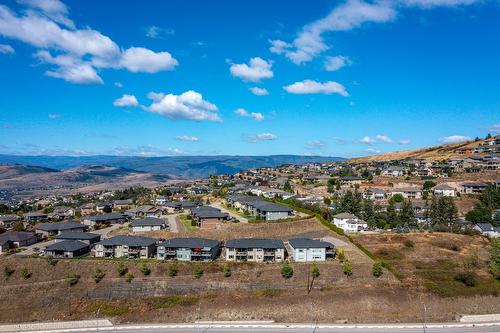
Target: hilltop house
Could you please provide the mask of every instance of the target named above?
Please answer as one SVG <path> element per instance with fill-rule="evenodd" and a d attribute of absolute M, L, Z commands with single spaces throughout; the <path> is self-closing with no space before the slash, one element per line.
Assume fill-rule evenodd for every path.
<path fill-rule="evenodd" d="M 486 184 L 482 182 L 467 182 L 462 184 L 462 188 L 464 193 L 467 194 L 479 194 L 486 188 Z"/>
<path fill-rule="evenodd" d="M 333 216 L 333 221 L 334 225 L 341 229 L 345 232 L 357 232 L 362 231 L 367 229 L 368 227 L 367 223 L 356 216 L 352 214 L 346 213 L 341 213 Z"/>
<path fill-rule="evenodd" d="M 202 207 L 193 208 L 191 211 L 192 216 L 197 221 L 197 226 L 203 229 L 219 229 L 225 221 L 229 220 L 230 217 L 228 213 L 225 213 L 216 208 L 209 206 L 200 206 Z"/>
<path fill-rule="evenodd" d="M 433 194 L 436 196 L 456 197 L 456 192 L 455 188 L 445 184 L 441 184 L 436 186 L 433 188 Z"/>
<path fill-rule="evenodd" d="M 405 168 L 400 166 L 389 166 L 389 167 L 385 169 L 382 171 L 382 175 L 386 176 L 399 177 L 404 175 L 405 173 Z"/>
<path fill-rule="evenodd" d="M 365 180 L 361 177 L 357 176 L 343 176 L 345 177 L 340 177 L 339 180 L 341 185 L 353 185 L 360 184 Z"/>
<path fill-rule="evenodd" d="M 135 258 L 146 259 L 154 256 L 156 247 L 156 240 L 151 238 L 138 236 L 124 236 L 120 235 L 97 242 L 94 248 L 95 257 Z"/>
<path fill-rule="evenodd" d="M 319 240 L 315 240 L 306 238 L 296 238 L 294 239 L 290 239 L 288 243 L 291 249 L 293 260 L 298 262 L 324 261 L 328 258 L 333 258 L 335 254 L 335 249 L 334 245 L 328 242 L 324 242 Z"/>
<path fill-rule="evenodd" d="M 218 257 L 219 249 L 219 242 L 215 240 L 199 238 L 172 238 L 158 244 L 157 253 L 157 259 L 164 260 L 195 261 L 209 261 L 214 260 Z"/>
<path fill-rule="evenodd" d="M 10 229 L 16 222 L 20 221 L 20 217 L 17 215 L 2 215 L 4 216 L 0 216 L 0 227 L 2 227 L 5 229 Z"/>
<path fill-rule="evenodd" d="M 415 187 L 395 188 L 391 189 L 390 191 L 390 195 L 393 196 L 397 194 L 399 194 L 403 196 L 403 198 L 408 199 L 421 199 L 422 197 L 422 189 L 419 187 L 413 186 Z"/>
<path fill-rule="evenodd" d="M 370 189 L 366 189 L 363 193 L 363 197 L 364 199 L 377 200 L 382 200 L 386 199 L 386 194 L 385 190 L 377 188 L 368 188 Z"/>
<path fill-rule="evenodd" d="M 257 239 L 249 238 L 247 239 L 231 239 L 226 241 L 226 251 L 225 258 L 229 261 L 240 261 L 263 262 L 282 262 L 285 258 L 285 248 L 284 244 L 281 240 L 273 239 Z"/>

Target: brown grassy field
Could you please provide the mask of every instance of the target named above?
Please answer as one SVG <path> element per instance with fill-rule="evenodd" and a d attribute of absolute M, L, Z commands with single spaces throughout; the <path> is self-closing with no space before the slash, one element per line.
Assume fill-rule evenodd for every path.
<path fill-rule="evenodd" d="M 498 295 L 500 291 L 500 282 L 493 279 L 487 269 L 490 248 L 489 241 L 481 236 L 473 236 L 443 233 L 421 233 L 399 234 L 386 233 L 388 234 L 359 235 L 355 236 L 356 240 L 391 266 L 396 276 L 405 284 L 421 289 L 425 289 L 442 296 L 475 295 Z M 468 271 L 473 271 L 477 282 L 476 286 L 467 286 L 463 283 L 455 279 L 456 275 Z"/>

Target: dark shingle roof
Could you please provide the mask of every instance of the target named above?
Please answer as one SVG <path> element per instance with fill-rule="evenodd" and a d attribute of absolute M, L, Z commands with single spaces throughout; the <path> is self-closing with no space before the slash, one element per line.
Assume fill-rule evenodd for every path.
<path fill-rule="evenodd" d="M 70 222 L 66 222 L 46 223 L 37 225 L 36 228 L 37 230 L 48 231 L 58 231 L 76 229 L 81 228 L 85 228 L 86 226 L 80 223 L 73 221 L 68 221 Z"/>
<path fill-rule="evenodd" d="M 10 230 L 2 234 L 0 234 L 0 244 L 5 242 L 7 241 L 18 242 L 27 240 L 35 237 L 34 233 L 29 232 L 17 231 Z"/>
<path fill-rule="evenodd" d="M 358 218 L 354 215 L 349 213 L 340 213 L 335 215 L 332 217 L 339 219 L 353 219 Z"/>
<path fill-rule="evenodd" d="M 132 246 L 148 246 L 152 245 L 156 243 L 156 239 L 146 237 L 136 236 L 130 236 L 118 235 L 111 238 L 102 241 L 98 243 L 100 244 L 110 246 L 119 246 L 123 245 Z"/>
<path fill-rule="evenodd" d="M 333 248 L 333 244 L 328 242 L 323 242 L 323 241 L 305 238 L 296 238 L 294 239 L 290 239 L 289 242 L 290 246 L 294 248 Z"/>
<path fill-rule="evenodd" d="M 86 218 L 87 219 L 92 221 L 99 222 L 111 220 L 121 219 L 126 218 L 123 214 L 115 213 L 106 213 L 108 214 L 103 214 L 91 216 Z"/>
<path fill-rule="evenodd" d="M 229 217 L 229 214 L 221 212 L 219 209 L 213 207 L 207 206 L 203 206 L 192 209 L 192 214 L 200 218 L 225 218 Z"/>
<path fill-rule="evenodd" d="M 64 232 L 57 236 L 56 235 L 56 239 L 78 240 L 89 240 L 100 239 L 101 235 L 92 233 L 84 232 Z"/>
<path fill-rule="evenodd" d="M 210 247 L 210 248 L 218 246 L 219 242 L 215 240 L 200 238 L 171 238 L 173 239 L 168 239 L 158 245 L 163 246 L 167 248 L 199 248 Z"/>
<path fill-rule="evenodd" d="M 244 239 L 231 239 L 226 241 L 226 247 L 233 248 L 264 248 L 275 249 L 284 248 L 284 244 L 281 240 L 273 239 L 265 239 L 249 238 Z"/>
<path fill-rule="evenodd" d="M 45 251 L 57 251 L 72 252 L 84 249 L 89 247 L 87 244 L 77 240 L 65 240 L 50 245 L 45 248 Z"/>
<path fill-rule="evenodd" d="M 294 211 L 290 208 L 286 206 L 273 203 L 265 201 L 257 201 L 252 204 L 253 207 L 262 211 L 269 212 L 291 212 Z"/>
<path fill-rule="evenodd" d="M 156 218 L 151 217 L 147 217 L 147 218 L 136 220 L 131 223 L 132 227 L 147 226 L 165 226 L 166 224 L 167 223 L 163 220 Z"/>

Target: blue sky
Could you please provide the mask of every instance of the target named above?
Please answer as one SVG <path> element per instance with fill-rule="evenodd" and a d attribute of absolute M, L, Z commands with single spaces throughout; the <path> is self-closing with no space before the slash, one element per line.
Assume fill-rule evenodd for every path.
<path fill-rule="evenodd" d="M 500 131 L 500 4 L 492 1 L 454 0 L 311 1 L 107 1 L 7 0 L 0 5 L 0 153 L 66 155 L 108 154 L 142 156 L 223 154 L 240 155 L 305 154 L 349 157 L 453 142 Z"/>

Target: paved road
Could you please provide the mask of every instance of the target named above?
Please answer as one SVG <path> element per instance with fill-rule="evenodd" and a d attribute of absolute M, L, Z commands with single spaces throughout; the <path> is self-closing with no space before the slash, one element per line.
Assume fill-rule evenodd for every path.
<path fill-rule="evenodd" d="M 238 220 L 242 223 L 248 223 L 248 219 L 237 214 L 228 210 L 218 203 L 213 203 L 209 205 L 211 206 L 219 209 L 223 212 L 227 213 L 232 217 Z"/>
<path fill-rule="evenodd" d="M 477 324 L 474 326 L 471 324 L 436 324 L 428 325 L 425 330 L 422 325 L 417 324 L 395 325 L 386 324 L 374 325 L 325 325 L 317 326 L 304 324 L 289 326 L 281 324 L 259 325 L 221 325 L 213 326 L 190 324 L 192 325 L 158 325 L 99 327 L 78 328 L 38 331 L 36 332 L 57 333 L 71 332 L 75 333 L 98 332 L 147 333 L 199 333 L 203 332 L 212 333 L 314 333 L 343 333 L 350 332 L 359 333 L 363 332 L 374 333 L 419 333 L 423 332 L 430 333 L 473 333 L 500 332 L 500 323 L 494 324 Z"/>

